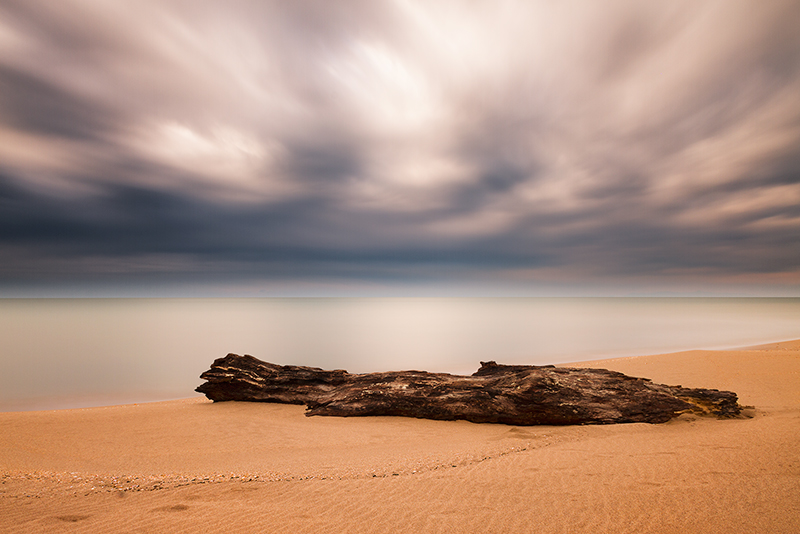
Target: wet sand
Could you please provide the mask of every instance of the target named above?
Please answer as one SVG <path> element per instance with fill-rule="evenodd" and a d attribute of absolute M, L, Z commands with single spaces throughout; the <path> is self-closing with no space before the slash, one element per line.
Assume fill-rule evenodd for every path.
<path fill-rule="evenodd" d="M 733 420 L 701 419 L 687 415 L 663 425 L 638 424 L 571 427 L 519 427 L 397 418 L 305 418 L 304 407 L 249 403 L 211 403 L 200 397 L 180 401 L 60 411 L 0 413 L 0 532 L 416 532 L 713 533 L 800 532 L 800 340 L 729 351 L 698 351 L 587 362 L 569 366 L 605 367 L 667 384 L 735 390 L 752 417 Z"/>

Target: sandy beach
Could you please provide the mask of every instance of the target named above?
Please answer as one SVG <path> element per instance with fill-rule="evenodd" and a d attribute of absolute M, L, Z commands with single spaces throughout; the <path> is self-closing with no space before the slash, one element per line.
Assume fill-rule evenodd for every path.
<path fill-rule="evenodd" d="M 569 366 L 607 368 L 667 384 L 733 390 L 748 409 L 749 418 L 721 420 L 682 416 L 668 423 L 567 427 L 518 427 L 384 417 L 362 418 L 304 417 L 304 407 L 250 403 L 211 403 L 201 397 L 169 402 L 56 411 L 0 413 L 0 532 L 279 532 L 652 533 L 800 533 L 800 340 L 734 350 L 689 352 L 585 362 Z"/>

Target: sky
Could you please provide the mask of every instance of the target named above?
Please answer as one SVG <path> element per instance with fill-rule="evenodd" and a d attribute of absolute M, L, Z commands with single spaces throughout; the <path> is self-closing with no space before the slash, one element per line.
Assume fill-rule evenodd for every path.
<path fill-rule="evenodd" d="M 601 295 L 699 295 L 800 296 L 800 3 L 793 1 L 404 1 L 199 1 L 0 0 L 0 296 Z"/>

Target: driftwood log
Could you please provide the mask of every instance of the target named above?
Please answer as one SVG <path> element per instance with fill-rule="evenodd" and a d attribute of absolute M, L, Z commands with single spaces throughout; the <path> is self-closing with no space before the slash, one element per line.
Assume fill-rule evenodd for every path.
<path fill-rule="evenodd" d="M 346 371 L 270 364 L 248 355 L 229 354 L 217 360 L 200 376 L 207 381 L 195 390 L 215 401 L 256 401 L 307 405 L 306 415 L 349 416 L 402 416 L 440 420 L 465 420 L 477 423 L 500 423 L 518 425 L 557 425 L 631 423 L 636 422 L 663 423 L 683 413 L 694 413 L 724 418 L 738 416 L 741 410 L 736 393 L 711 389 L 694 389 L 656 384 L 649 379 L 632 377 L 606 369 L 560 368 L 552 366 L 504 365 L 483 361 L 479 370 L 471 376 L 464 376 L 416 371 L 351 374 Z"/>

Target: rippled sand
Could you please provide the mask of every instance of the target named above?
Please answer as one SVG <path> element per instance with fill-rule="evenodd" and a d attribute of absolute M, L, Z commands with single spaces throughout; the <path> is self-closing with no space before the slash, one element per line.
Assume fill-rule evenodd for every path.
<path fill-rule="evenodd" d="M 200 398 L 158 403 L 60 411 L 0 413 L 0 532 L 14 532 L 476 532 L 713 533 L 800 532 L 800 340 L 733 351 L 701 351 L 590 362 L 569 365 L 608 368 L 670 384 L 736 390 L 752 418 L 722 421 L 684 416 L 664 425 L 639 424 L 573 427 L 518 427 L 396 418 L 306 418 L 300 406 L 239 403 L 212 404 Z"/>

